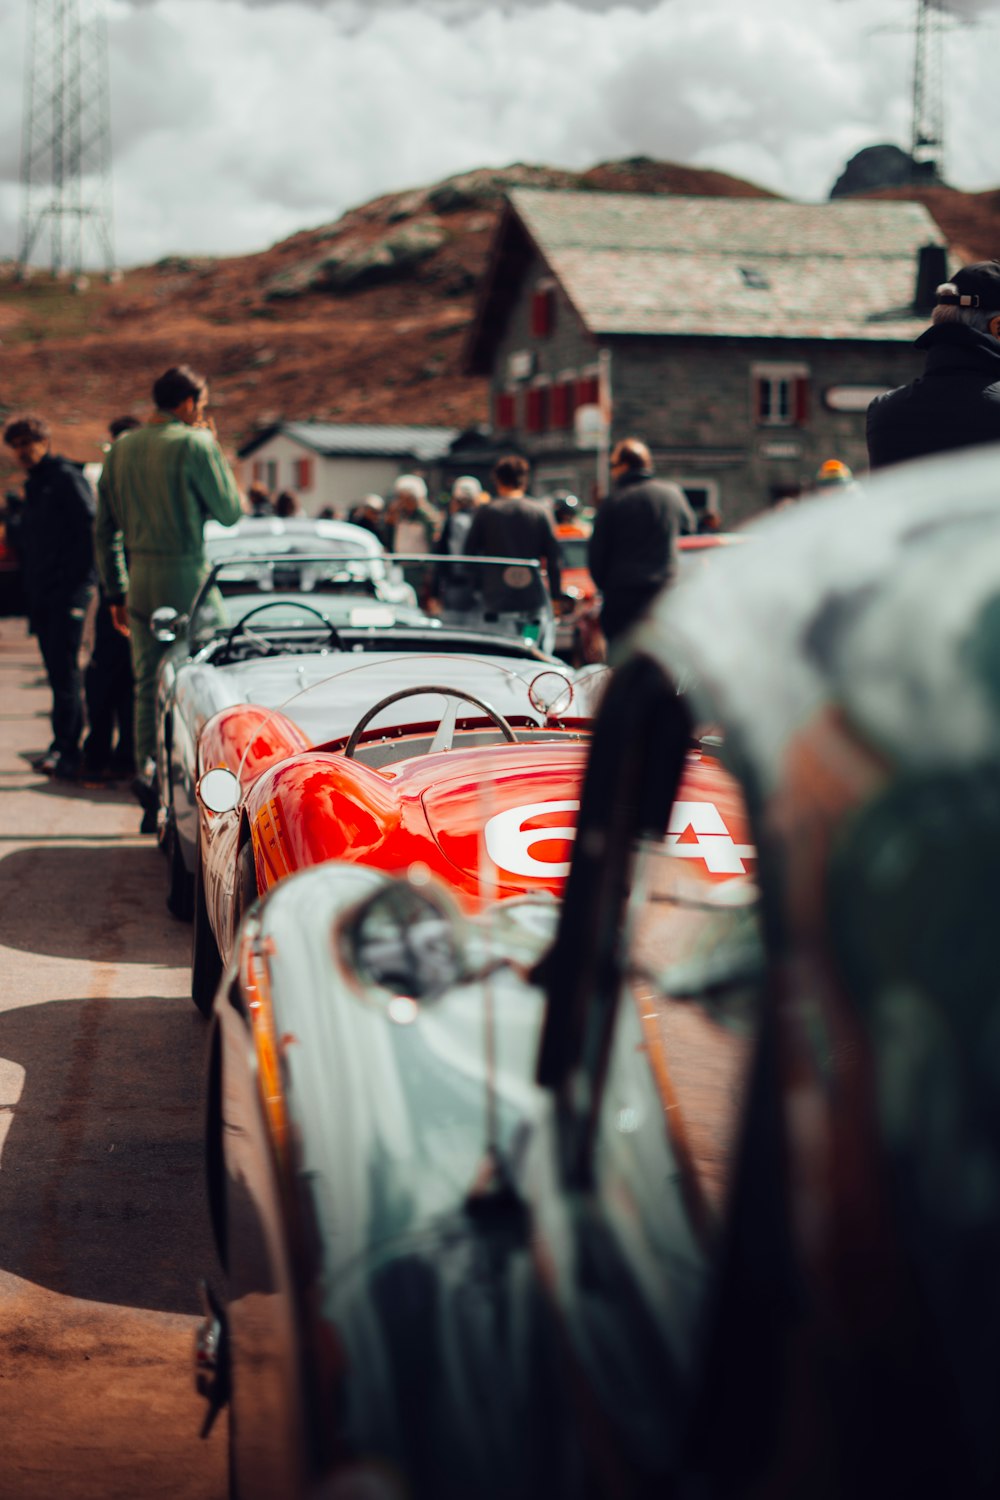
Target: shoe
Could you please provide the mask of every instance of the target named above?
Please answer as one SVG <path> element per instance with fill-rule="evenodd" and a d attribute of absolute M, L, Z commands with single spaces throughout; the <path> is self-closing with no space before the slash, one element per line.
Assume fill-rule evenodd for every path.
<path fill-rule="evenodd" d="M 131 782 L 131 788 L 136 798 L 145 811 L 152 811 L 155 821 L 155 816 L 159 801 L 158 784 L 155 769 L 151 762 L 147 762 L 143 772 L 134 776 Z"/>
<path fill-rule="evenodd" d="M 49 751 L 42 755 L 33 758 L 30 763 L 35 771 L 45 775 L 53 775 L 59 758 L 55 752 Z"/>
<path fill-rule="evenodd" d="M 139 830 L 139 834 L 157 834 L 157 817 L 156 806 L 144 808 Z"/>
<path fill-rule="evenodd" d="M 79 762 L 61 756 L 56 758 L 55 764 L 49 774 L 55 779 L 67 781 L 78 781 L 80 777 L 80 767 Z"/>

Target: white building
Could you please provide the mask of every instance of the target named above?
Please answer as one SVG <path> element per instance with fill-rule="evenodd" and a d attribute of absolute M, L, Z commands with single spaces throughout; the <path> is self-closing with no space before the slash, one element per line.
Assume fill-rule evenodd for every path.
<path fill-rule="evenodd" d="M 376 493 L 386 497 L 399 473 L 418 472 L 425 477 L 431 494 L 443 486 L 441 466 L 460 430 L 451 428 L 380 425 L 338 425 L 304 421 L 279 423 L 264 430 L 239 450 L 241 486 L 246 490 L 252 482 L 262 484 L 274 495 L 285 489 L 297 493 L 307 514 L 315 515 L 328 507 L 341 518 L 366 494 Z"/>

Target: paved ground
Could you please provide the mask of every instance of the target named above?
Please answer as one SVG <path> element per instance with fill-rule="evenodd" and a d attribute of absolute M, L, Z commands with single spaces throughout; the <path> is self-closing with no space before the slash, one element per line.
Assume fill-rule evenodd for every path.
<path fill-rule="evenodd" d="M 201 1404 L 193 1392 L 190 1370 L 197 1278 L 214 1267 L 200 1177 L 203 1025 L 186 994 L 190 929 L 172 921 L 164 906 L 165 872 L 152 840 L 137 836 L 138 810 L 126 789 L 65 788 L 32 772 L 27 757 L 49 743 L 48 698 L 36 649 L 19 621 L 0 621 L 0 1434 L 0 1500 L 221 1500 L 226 1488 L 223 1426 L 200 1442 Z"/>

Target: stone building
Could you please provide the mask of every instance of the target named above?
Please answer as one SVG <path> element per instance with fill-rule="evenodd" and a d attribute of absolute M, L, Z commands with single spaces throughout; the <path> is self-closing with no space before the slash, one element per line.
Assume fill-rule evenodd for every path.
<path fill-rule="evenodd" d="M 632 433 L 651 444 L 659 473 L 680 482 L 697 508 L 717 509 L 728 526 L 809 485 L 822 461 L 838 457 L 858 473 L 866 469 L 865 410 L 873 394 L 911 379 L 923 366 L 911 342 L 927 325 L 934 286 L 948 274 L 943 234 L 922 205 L 908 202 L 843 202 L 807 206 L 775 200 L 710 199 L 517 189 L 508 194 L 466 349 L 466 370 L 489 377 L 494 440 L 531 458 L 536 494 L 571 491 L 590 501 L 607 486 L 607 444 Z"/>

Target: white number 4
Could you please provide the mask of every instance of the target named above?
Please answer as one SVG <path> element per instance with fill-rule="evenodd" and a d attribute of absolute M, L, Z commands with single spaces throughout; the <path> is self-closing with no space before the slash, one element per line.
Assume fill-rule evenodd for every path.
<path fill-rule="evenodd" d="M 672 854 L 679 857 L 703 859 L 709 872 L 715 874 L 746 874 L 744 860 L 756 858 L 754 845 L 736 845 L 716 807 L 713 803 L 680 801 L 673 805 L 667 831 L 667 844 Z M 681 842 L 682 835 L 694 833 L 694 839 Z"/>

